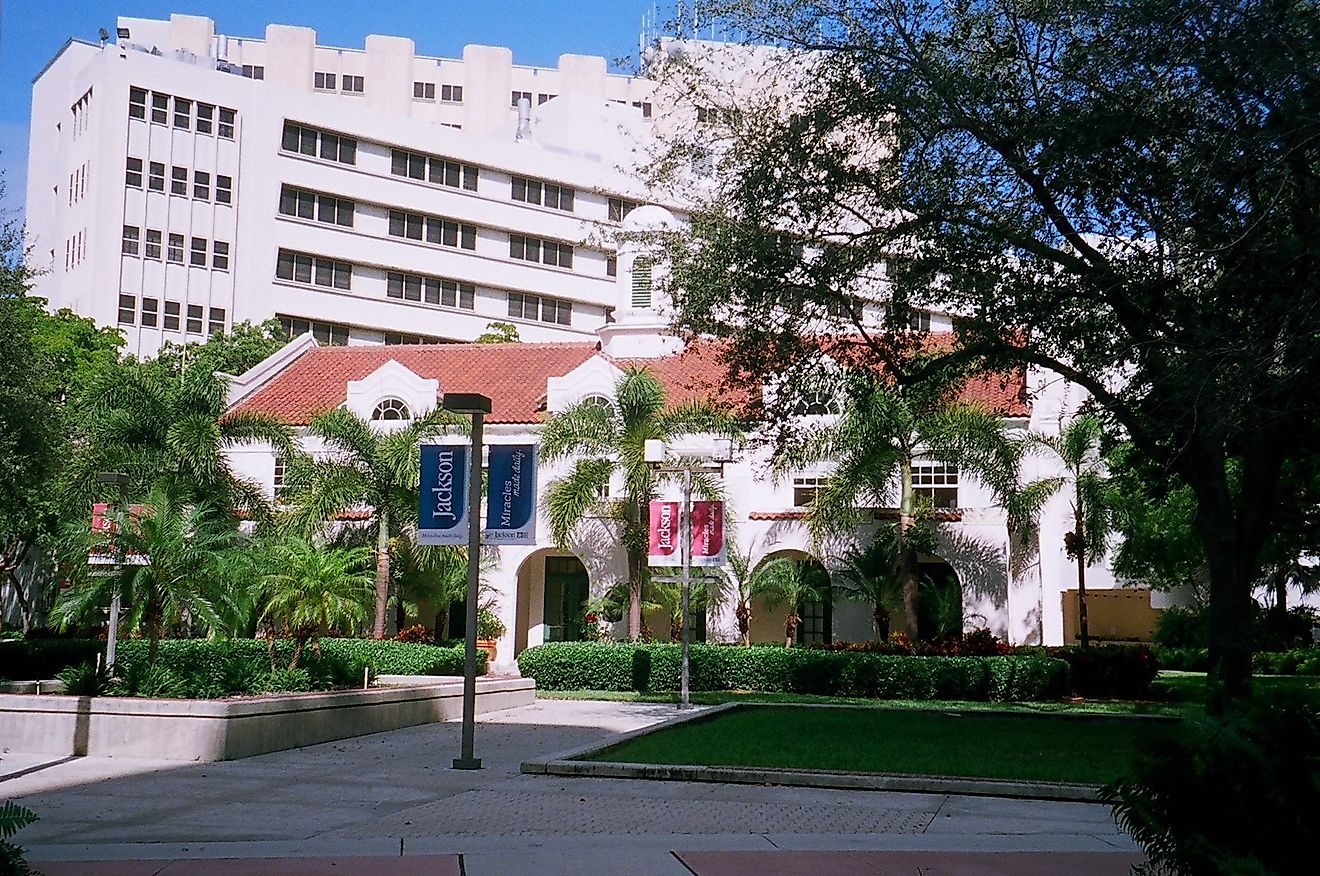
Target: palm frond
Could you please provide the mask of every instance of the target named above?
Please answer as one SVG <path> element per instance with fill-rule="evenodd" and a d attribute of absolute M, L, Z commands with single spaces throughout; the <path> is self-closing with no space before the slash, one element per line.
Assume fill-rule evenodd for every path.
<path fill-rule="evenodd" d="M 582 403 L 547 418 L 541 433 L 540 444 L 540 456 L 545 461 L 550 462 L 576 455 L 601 456 L 611 453 L 619 443 L 620 425 L 615 414 L 600 405 L 592 403 Z"/>
<path fill-rule="evenodd" d="M 584 459 L 577 462 L 569 474 L 552 482 L 547 489 L 544 504 L 554 543 L 562 549 L 567 549 L 573 533 L 581 523 L 600 503 L 607 490 L 613 465 L 606 459 Z"/>

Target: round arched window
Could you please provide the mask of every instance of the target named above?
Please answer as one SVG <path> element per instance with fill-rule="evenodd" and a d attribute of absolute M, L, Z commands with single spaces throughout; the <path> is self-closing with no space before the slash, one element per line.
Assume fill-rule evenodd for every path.
<path fill-rule="evenodd" d="M 370 418 L 374 421 L 404 421 L 412 419 L 408 406 L 401 400 L 396 398 L 388 398 L 381 401 L 374 409 Z"/>
<path fill-rule="evenodd" d="M 603 395 L 593 394 L 584 397 L 580 403 L 584 406 L 600 408 L 607 412 L 613 412 L 613 403 Z"/>

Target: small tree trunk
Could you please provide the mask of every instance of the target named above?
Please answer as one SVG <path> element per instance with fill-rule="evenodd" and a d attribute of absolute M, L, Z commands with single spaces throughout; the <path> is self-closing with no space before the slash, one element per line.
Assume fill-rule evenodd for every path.
<path fill-rule="evenodd" d="M 269 618 L 263 622 L 265 628 L 268 647 L 268 656 L 271 672 L 276 671 L 276 650 L 275 645 L 276 631 L 274 623 Z"/>
<path fill-rule="evenodd" d="M 1287 615 L 1288 607 L 1287 585 L 1288 581 L 1288 565 L 1281 563 L 1276 568 L 1272 580 L 1275 598 L 1274 610 L 1279 621 L 1284 621 Z"/>
<path fill-rule="evenodd" d="M 638 553 L 632 546 L 635 541 L 631 537 L 641 526 L 641 510 L 638 502 L 629 502 L 627 529 L 631 529 L 633 533 L 625 532 L 625 538 L 628 544 L 629 590 L 628 636 L 631 641 L 640 640 L 642 633 L 642 600 L 643 578 L 646 562 L 644 554 Z"/>
<path fill-rule="evenodd" d="M 740 601 L 735 609 L 735 615 L 737 623 L 741 645 L 747 648 L 750 644 L 750 629 L 751 611 L 749 602 L 745 601 Z"/>
<path fill-rule="evenodd" d="M 395 624 L 396 632 L 400 632 L 406 628 L 407 617 L 407 613 L 401 598 L 396 600 L 395 617 Z"/>
<path fill-rule="evenodd" d="M 1208 706 L 1211 712 L 1221 711 L 1229 702 L 1249 697 L 1251 693 L 1251 641 L 1250 637 L 1251 581 L 1244 567 L 1250 561 L 1240 558 L 1235 545 L 1218 539 L 1206 539 L 1211 591 L 1209 640 L 1210 678 L 1217 682 Z"/>
<path fill-rule="evenodd" d="M 898 569 L 904 609 L 904 628 L 909 640 L 915 642 L 918 637 L 918 607 L 919 579 L 918 558 L 916 552 L 908 547 L 908 534 L 915 523 L 915 496 L 912 483 L 912 464 L 910 458 L 905 457 L 900 464 L 901 485 L 899 516 L 900 552 Z"/>
<path fill-rule="evenodd" d="M 890 628 L 890 615 L 888 610 L 877 604 L 874 609 L 873 614 L 873 619 L 879 642 L 887 642 L 889 638 Z"/>
<path fill-rule="evenodd" d="M 373 636 L 378 639 L 384 638 L 386 634 L 387 614 L 387 605 L 389 593 L 390 573 L 389 542 L 389 513 L 387 508 L 383 507 L 379 510 L 376 568 L 376 595 L 375 618 L 373 629 Z"/>
<path fill-rule="evenodd" d="M 785 628 L 785 648 L 791 648 L 794 643 L 798 626 L 800 622 L 800 618 L 794 610 L 790 610 L 786 619 Z"/>
<path fill-rule="evenodd" d="M 446 637 L 446 626 L 448 622 L 448 608 L 436 610 L 434 619 L 433 636 L 433 640 L 437 642 L 443 641 Z"/>
<path fill-rule="evenodd" d="M 296 638 L 291 660 L 288 668 L 290 672 L 296 669 L 306 644 L 307 640 L 304 634 L 300 633 Z"/>
<path fill-rule="evenodd" d="M 1085 522 L 1079 485 L 1076 497 L 1075 516 L 1075 542 L 1078 577 L 1078 611 L 1080 644 L 1083 649 L 1090 648 L 1085 584 L 1086 554 Z"/>
<path fill-rule="evenodd" d="M 145 614 L 145 620 L 148 630 L 149 643 L 148 666 L 155 666 L 159 647 L 159 642 L 163 633 L 163 618 L 161 610 L 154 600 L 149 605 Z"/>

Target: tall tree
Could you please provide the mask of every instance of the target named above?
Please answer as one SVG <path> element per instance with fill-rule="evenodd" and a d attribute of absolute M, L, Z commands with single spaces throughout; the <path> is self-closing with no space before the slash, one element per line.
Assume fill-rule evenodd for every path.
<path fill-rule="evenodd" d="M 553 539 L 562 548 L 567 548 L 576 530 L 588 517 L 602 512 L 617 521 L 628 561 L 629 589 L 628 631 L 631 639 L 640 638 L 642 622 L 642 594 L 646 568 L 647 529 L 646 510 L 662 478 L 669 478 L 644 461 L 644 442 L 655 438 L 668 442 L 683 436 L 704 433 L 733 436 L 742 434 L 734 416 L 708 403 L 698 402 L 669 406 L 666 388 L 653 373 L 641 366 L 630 366 L 616 387 L 608 406 L 591 398 L 549 417 L 543 428 L 540 449 L 544 462 L 573 459 L 571 472 L 549 484 L 545 501 Z M 622 475 L 623 495 L 616 504 L 603 501 L 615 473 Z M 713 486 L 701 478 L 701 490 L 711 493 Z"/>
<path fill-rule="evenodd" d="M 1320 139 L 1314 135 L 1320 96 L 1320 36 L 1313 3 L 1182 0 L 974 0 L 953 4 L 916 0 L 715 0 L 706 11 L 755 41 L 804 52 L 772 67 L 784 79 L 755 98 L 723 86 L 702 91 L 709 103 L 738 102 L 727 131 L 701 131 L 702 145 L 719 147 L 722 178 L 694 217 L 695 237 L 678 248 L 674 287 L 680 328 L 734 338 L 729 354 L 740 370 L 761 373 L 807 357 L 797 339 L 839 308 L 861 316 L 846 296 L 926 306 L 961 314 L 955 359 L 1029 364 L 1055 372 L 1088 391 L 1145 457 L 1182 478 L 1197 498 L 1196 527 L 1206 549 L 1210 581 L 1212 674 L 1230 700 L 1250 693 L 1250 592 L 1275 520 L 1284 464 L 1314 455 L 1320 414 L 1320 246 Z M 788 231 L 804 245 L 801 259 L 789 259 L 769 242 Z M 1229 489 L 1226 462 L 1241 459 L 1241 489 Z M 885 356 L 883 332 L 862 341 L 875 356 Z"/>
<path fill-rule="evenodd" d="M 912 476 L 918 459 L 926 458 L 975 468 L 982 456 L 961 453 L 962 447 L 988 445 L 1003 433 L 1002 418 L 984 408 L 956 401 L 957 384 L 949 380 L 902 383 L 886 375 L 858 371 L 845 381 L 846 401 L 838 420 L 788 433 L 777 450 L 774 463 L 779 472 L 796 471 L 811 465 L 831 463 L 835 466 L 809 506 L 807 519 L 818 544 L 832 534 L 851 533 L 879 508 L 897 508 L 897 576 L 901 586 L 905 632 L 915 640 L 917 634 L 919 582 L 918 554 L 934 552 L 934 537 L 929 510 L 920 508 Z"/>
<path fill-rule="evenodd" d="M 377 431 L 371 423 L 344 409 L 336 409 L 312 419 L 307 433 L 323 442 L 328 453 L 316 457 L 290 456 L 289 482 L 293 515 L 308 533 L 318 532 L 342 512 L 358 509 L 369 510 L 375 535 L 376 590 L 373 635 L 379 639 L 387 634 L 391 573 L 390 556 L 391 540 L 417 513 L 420 470 L 420 442 L 440 434 L 460 421 L 453 414 L 438 408 L 396 429 Z"/>

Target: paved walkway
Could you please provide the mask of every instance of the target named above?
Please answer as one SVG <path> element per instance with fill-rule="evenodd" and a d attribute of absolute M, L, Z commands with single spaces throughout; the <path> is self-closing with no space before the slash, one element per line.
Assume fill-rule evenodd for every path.
<path fill-rule="evenodd" d="M 457 723 L 418 727 L 223 763 L 185 765 L 99 758 L 48 759 L 0 754 L 0 799 L 16 798 L 42 817 L 17 837 L 49 876 L 76 874 L 198 876 L 202 874 L 311 873 L 362 874 L 435 873 L 480 876 L 519 874 L 724 876 L 791 873 L 848 874 L 1124 874 L 1139 855 L 1100 805 L 938 795 L 533 776 L 517 773 L 521 760 L 545 756 L 671 717 L 673 706 L 541 700 L 531 706 L 485 716 L 477 727 L 477 751 L 487 768 L 473 773 L 447 769 L 460 744 Z"/>

